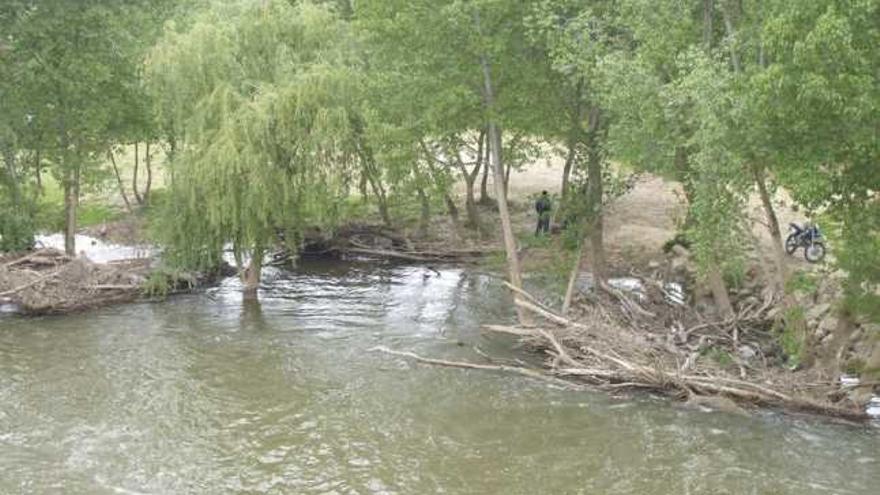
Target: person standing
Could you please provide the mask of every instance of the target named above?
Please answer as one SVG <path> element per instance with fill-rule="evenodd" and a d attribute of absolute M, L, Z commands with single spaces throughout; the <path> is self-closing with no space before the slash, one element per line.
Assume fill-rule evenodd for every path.
<path fill-rule="evenodd" d="M 552 209 L 552 203 L 546 190 L 542 191 L 541 195 L 535 203 L 535 207 L 538 217 L 537 225 L 535 235 L 537 236 L 542 234 L 540 233 L 549 233 L 550 228 L 550 220 Z"/>

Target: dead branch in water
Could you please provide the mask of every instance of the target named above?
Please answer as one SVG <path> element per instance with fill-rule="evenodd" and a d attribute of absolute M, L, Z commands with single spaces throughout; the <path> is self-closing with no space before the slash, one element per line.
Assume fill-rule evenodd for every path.
<path fill-rule="evenodd" d="M 468 258 L 472 258 L 480 256 L 485 253 L 479 254 L 475 251 L 451 251 L 447 252 L 433 251 L 399 251 L 366 247 L 362 247 L 358 244 L 352 243 L 355 247 L 348 247 L 335 249 L 339 252 L 357 254 L 382 258 L 398 259 L 407 261 L 424 262 L 428 262 L 461 261 Z"/>
<path fill-rule="evenodd" d="M 541 371 L 523 367 L 504 365 L 484 364 L 445 360 L 433 358 L 424 357 L 411 352 L 394 350 L 383 346 L 377 346 L 368 350 L 368 352 L 378 352 L 411 359 L 421 363 L 439 366 L 490 371 L 498 371 L 516 373 L 532 378 L 538 379 L 569 388 L 577 388 L 575 384 L 549 376 L 545 373 Z"/>
<path fill-rule="evenodd" d="M 585 328 L 585 326 L 558 315 L 547 309 L 544 309 L 527 301 L 515 299 L 515 304 L 561 326 L 569 326 L 581 328 Z"/>
<path fill-rule="evenodd" d="M 370 249 L 353 247 L 343 249 L 342 252 L 347 253 L 359 254 L 384 258 L 399 259 L 409 261 L 417 261 L 421 262 L 430 261 L 435 261 L 437 260 L 415 254 L 410 254 L 397 251 L 378 249 Z"/>

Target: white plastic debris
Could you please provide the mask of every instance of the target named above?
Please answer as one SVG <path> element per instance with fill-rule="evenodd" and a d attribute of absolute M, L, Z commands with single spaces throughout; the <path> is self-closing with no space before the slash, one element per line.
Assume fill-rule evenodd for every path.
<path fill-rule="evenodd" d="M 674 282 L 670 282 L 665 284 L 664 285 L 664 294 L 666 301 L 672 304 L 681 306 L 685 304 L 685 295 L 684 290 L 681 284 Z"/>
<path fill-rule="evenodd" d="M 874 396 L 869 402 L 866 408 L 866 414 L 874 418 L 880 418 L 880 397 Z"/>
<path fill-rule="evenodd" d="M 860 383 L 859 377 L 847 375 L 841 375 L 840 380 L 841 386 L 845 388 L 850 388 L 857 387 Z"/>

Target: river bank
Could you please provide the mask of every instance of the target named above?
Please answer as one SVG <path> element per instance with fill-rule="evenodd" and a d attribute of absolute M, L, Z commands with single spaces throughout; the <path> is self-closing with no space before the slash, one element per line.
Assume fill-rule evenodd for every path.
<path fill-rule="evenodd" d="M 874 429 L 841 425 L 810 416 L 785 416 L 760 408 L 747 417 L 672 402 L 651 394 L 597 391 L 589 387 L 572 388 L 501 372 L 442 368 L 368 350 L 383 346 L 450 361 L 540 366 L 540 358 L 517 347 L 515 337 L 480 330 L 484 323 L 510 323 L 510 294 L 496 277 L 449 265 L 436 266 L 439 275 L 421 264 L 303 260 L 296 271 L 267 269 L 259 305 L 242 302 L 240 281 L 233 277 L 210 289 L 172 298 L 164 303 L 123 304 L 70 315 L 0 321 L 0 493 L 258 493 L 519 494 L 770 493 L 784 495 L 873 495 L 880 465 L 880 437 Z"/>
<path fill-rule="evenodd" d="M 701 284 L 690 254 L 683 246 L 664 253 L 663 244 L 675 233 L 675 185 L 652 177 L 639 181 L 623 199 L 610 205 L 606 228 L 609 269 L 607 285 L 596 286 L 587 263 L 579 268 L 572 309 L 563 316 L 559 310 L 573 259 L 561 235 L 534 238 L 530 200 L 532 189 L 546 187 L 555 174 L 545 173 L 528 178 L 531 189 L 512 192 L 511 211 L 520 246 L 519 254 L 535 321 L 531 327 L 513 326 L 504 321 L 488 322 L 487 331 L 517 333 L 540 356 L 548 356 L 545 369 L 527 371 L 580 382 L 615 392 L 633 389 L 659 390 L 683 401 L 699 402 L 707 397 L 719 398 L 714 405 L 737 411 L 737 407 L 766 406 L 864 420 L 877 381 L 863 372 L 879 354 L 866 322 L 843 328 L 832 307 L 840 289 L 834 276 L 793 259 L 793 267 L 815 274 L 820 283 L 815 290 L 794 292 L 805 311 L 807 336 L 787 335 L 777 295 L 769 289 L 758 249 L 731 294 L 736 312 L 734 319 L 719 319 L 707 288 Z M 137 216 L 113 224 L 97 226 L 85 231 L 97 238 L 81 238 L 85 259 L 70 260 L 59 253 L 31 253 L 2 261 L 0 293 L 5 293 L 7 310 L 16 306 L 31 314 L 62 313 L 218 284 L 222 278 L 164 270 L 149 251 L 101 241 L 144 241 L 144 222 Z M 299 252 L 291 253 L 280 247 L 267 256 L 267 266 L 295 272 L 299 263 L 309 259 L 362 259 L 419 265 L 435 271 L 440 265 L 467 266 L 474 272 L 501 273 L 504 257 L 497 229 L 488 227 L 498 215 L 491 203 L 478 206 L 483 226 L 474 230 L 450 215 L 434 215 L 426 230 L 414 219 L 403 218 L 394 228 L 364 220 L 328 229 L 307 231 Z M 802 354 L 797 338 L 809 339 L 812 355 Z M 219 276 L 234 276 L 237 270 L 229 269 Z M 513 298 L 505 297 L 512 314 Z M 124 260 L 133 253 L 141 259 Z"/>

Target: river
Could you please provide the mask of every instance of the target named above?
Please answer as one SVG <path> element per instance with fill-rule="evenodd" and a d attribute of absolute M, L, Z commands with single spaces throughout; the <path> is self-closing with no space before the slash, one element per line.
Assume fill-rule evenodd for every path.
<path fill-rule="evenodd" d="M 688 409 L 653 397 L 614 398 L 599 392 L 565 390 L 519 376 L 425 366 L 368 350 L 378 345 L 439 357 L 484 362 L 474 348 L 504 359 L 528 359 L 505 336 L 480 335 L 479 323 L 505 321 L 511 314 L 497 279 L 459 269 L 441 269 L 439 274 L 424 268 L 353 262 L 348 264 L 308 263 L 294 274 L 268 270 L 260 306 L 242 306 L 238 284 L 232 279 L 207 292 L 156 303 L 124 305 L 71 316 L 30 319 L 0 316 L 0 494 L 223 494 L 227 493 L 330 494 L 875 494 L 880 493 L 880 432 L 876 429 L 832 424 L 821 420 L 763 412 L 751 417 Z"/>

